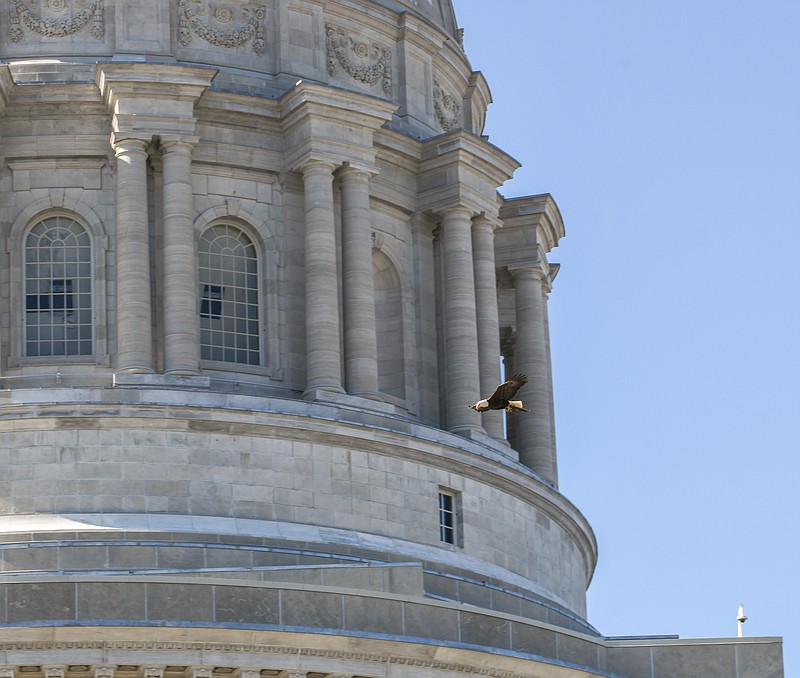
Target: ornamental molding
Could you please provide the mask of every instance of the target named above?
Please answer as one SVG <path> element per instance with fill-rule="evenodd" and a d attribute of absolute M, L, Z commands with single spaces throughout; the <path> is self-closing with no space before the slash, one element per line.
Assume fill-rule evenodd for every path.
<path fill-rule="evenodd" d="M 149 641 L 22 641 L 0 642 L 0 652 L 29 651 L 100 650 L 110 651 L 119 650 L 180 652 L 185 651 L 195 651 L 221 653 L 286 655 L 295 657 L 289 662 L 296 665 L 298 658 L 307 657 L 372 663 L 383 666 L 396 665 L 495 678 L 526 678 L 523 674 L 501 669 L 477 666 L 466 663 L 441 661 L 427 658 L 401 656 L 391 652 L 383 653 L 285 646 L 213 642 Z M 103 670 L 103 675 L 114 674 L 119 666 L 126 671 L 136 671 L 139 676 L 148 677 L 163 676 L 166 667 L 154 664 L 150 656 L 150 663 L 110 665 L 104 662 L 101 666 L 94 667 L 95 673 Z M 37 666 L 26 664 L 27 671 L 47 676 L 68 675 L 72 666 L 61 665 L 57 666 L 49 665 L 40 659 L 42 663 Z M 17 666 L 0 666 L 0 677 L 9 678 L 19 677 Z M 204 676 L 213 674 L 211 667 L 193 666 L 187 676 Z M 258 672 L 251 666 L 241 667 L 241 675 Z M 298 673 L 303 676 L 307 673 L 300 668 L 287 669 L 287 675 Z M 351 674 L 336 673 L 337 678 L 348 678 Z M 385 675 L 385 668 L 376 670 L 375 675 Z M 270 660 L 270 669 L 277 668 L 271 665 L 275 660 Z"/>
<path fill-rule="evenodd" d="M 461 103 L 460 99 L 450 94 L 446 93 L 438 81 L 434 78 L 433 83 L 433 91 L 434 109 L 436 118 L 444 132 L 448 132 L 462 127 L 461 116 Z"/>
<path fill-rule="evenodd" d="M 234 5 L 230 3 L 220 4 L 204 0 L 180 0 L 178 10 L 179 31 L 178 40 L 182 47 L 188 47 L 196 36 L 215 46 L 236 49 L 251 41 L 253 53 L 261 57 L 265 52 L 264 24 L 266 13 L 265 6 L 247 3 Z M 227 24 L 238 20 L 238 25 L 228 28 Z"/>
<path fill-rule="evenodd" d="M 364 41 L 347 33 L 344 29 L 326 24 L 327 58 L 327 68 L 329 75 L 335 76 L 340 68 L 353 79 L 366 84 L 372 85 L 380 81 L 382 91 L 386 97 L 392 97 L 392 85 L 391 50 L 381 43 Z"/>
<path fill-rule="evenodd" d="M 25 36 L 23 26 L 29 30 L 45 37 L 62 38 L 81 32 L 91 23 L 90 34 L 95 39 L 102 40 L 105 33 L 103 0 L 96 0 L 89 2 L 85 0 L 44 0 L 43 6 L 47 8 L 47 15 L 35 13 L 32 8 L 34 3 L 29 0 L 10 0 L 9 36 L 12 42 L 20 42 Z"/>

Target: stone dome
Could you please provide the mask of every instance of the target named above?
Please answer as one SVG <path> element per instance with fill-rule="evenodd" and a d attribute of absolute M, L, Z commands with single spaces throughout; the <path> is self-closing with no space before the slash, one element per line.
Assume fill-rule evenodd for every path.
<path fill-rule="evenodd" d="M 375 3 L 402 11 L 407 11 L 421 16 L 452 37 L 458 37 L 458 28 L 451 0 L 375 0 Z"/>
<path fill-rule="evenodd" d="M 10 63 L 15 82 L 92 82 L 95 63 L 172 63 L 213 69 L 210 90 L 274 99 L 279 98 L 301 80 L 365 94 L 392 103 L 395 107 L 390 126 L 420 139 L 461 127 L 480 135 L 490 94 L 480 74 L 472 71 L 464 53 L 451 0 L 360 0 L 337 2 L 239 0 L 219 3 L 208 0 L 94 0 L 82 3 L 62 1 L 37 4 L 23 0 L 12 0 L 9 22 L 0 29 L 0 59 Z M 43 58 L 52 62 L 43 70 L 40 65 Z"/>

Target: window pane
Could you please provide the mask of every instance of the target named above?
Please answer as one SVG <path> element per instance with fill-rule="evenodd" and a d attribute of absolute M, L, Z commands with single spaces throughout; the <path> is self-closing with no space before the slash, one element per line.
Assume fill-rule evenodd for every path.
<path fill-rule="evenodd" d="M 81 225 L 68 217 L 52 217 L 37 223 L 27 234 L 25 245 L 25 292 L 26 328 L 25 355 L 32 356 L 92 355 L 92 343 L 91 248 L 89 235 Z"/>
<path fill-rule="evenodd" d="M 439 492 L 439 521 L 440 541 L 450 544 L 455 544 L 456 540 L 456 521 L 454 495 L 447 493 Z"/>
<path fill-rule="evenodd" d="M 260 322 L 258 306 L 258 265 L 255 247 L 245 233 L 232 225 L 215 225 L 204 232 L 199 243 L 200 327 L 201 359 L 244 364 L 259 364 L 258 342 L 260 335 Z M 240 350 L 255 347 L 256 351 Z"/>

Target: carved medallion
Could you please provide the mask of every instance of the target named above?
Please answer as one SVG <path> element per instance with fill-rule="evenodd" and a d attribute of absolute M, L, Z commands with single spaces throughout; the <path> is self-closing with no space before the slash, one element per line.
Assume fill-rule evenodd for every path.
<path fill-rule="evenodd" d="M 461 117 L 461 103 L 459 99 L 449 94 L 445 93 L 440 84 L 434 78 L 433 85 L 433 89 L 434 109 L 437 121 L 445 132 L 451 131 L 462 126 Z"/>
<path fill-rule="evenodd" d="M 207 42 L 219 47 L 236 48 L 251 43 L 253 52 L 261 57 L 265 51 L 264 24 L 266 11 L 264 6 L 247 3 L 239 4 L 230 3 L 222 4 L 204 0 L 179 0 L 179 32 L 178 39 L 181 46 L 188 47 L 196 36 Z"/>
<path fill-rule="evenodd" d="M 348 34 L 342 29 L 326 24 L 327 48 L 327 63 L 328 73 L 332 76 L 336 75 L 340 68 L 352 78 L 358 81 L 371 85 L 380 81 L 382 90 L 386 97 L 392 97 L 391 52 L 389 48 L 374 42 L 366 42 Z"/>
<path fill-rule="evenodd" d="M 24 28 L 46 37 L 61 38 L 76 34 L 90 26 L 89 31 L 93 39 L 102 40 L 104 36 L 103 0 L 45 0 L 41 13 L 34 11 L 34 3 L 30 0 L 10 0 L 9 38 L 14 42 L 20 42 L 25 36 Z"/>

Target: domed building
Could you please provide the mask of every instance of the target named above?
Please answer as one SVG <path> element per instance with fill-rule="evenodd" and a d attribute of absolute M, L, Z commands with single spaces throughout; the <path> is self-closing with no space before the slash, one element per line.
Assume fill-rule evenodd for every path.
<path fill-rule="evenodd" d="M 464 52 L 451 0 L 4 0 L 0 36 L 0 678 L 371 678 L 401 676 L 761 678 L 782 676 L 780 639 L 605 638 L 587 619 L 586 592 L 598 558 L 595 537 L 585 517 L 558 489 L 547 301 L 558 267 L 547 258 L 565 232 L 558 208 L 549 194 L 504 199 L 497 191 L 519 164 L 482 134 L 491 92 Z M 514 372 L 528 375 L 520 396 L 531 413 L 514 417 L 469 409 Z"/>

